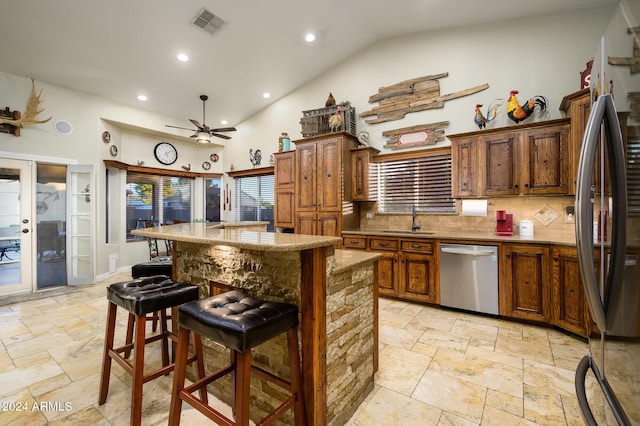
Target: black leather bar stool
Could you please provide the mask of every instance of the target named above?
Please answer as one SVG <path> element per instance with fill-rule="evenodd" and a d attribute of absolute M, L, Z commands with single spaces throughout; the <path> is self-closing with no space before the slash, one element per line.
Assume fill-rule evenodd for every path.
<path fill-rule="evenodd" d="M 198 299 L 198 287 L 194 285 L 174 282 L 165 276 L 152 276 L 130 281 L 112 284 L 106 289 L 109 302 L 99 398 L 99 405 L 105 404 L 108 393 L 112 358 L 132 376 L 131 425 L 141 424 L 142 404 L 142 389 L 144 383 L 172 372 L 175 364 L 169 362 L 168 349 L 168 340 L 176 337 L 167 329 L 165 309 Z M 114 338 L 118 306 L 127 310 L 135 319 L 135 332 L 133 338 L 133 343 L 127 342 L 122 347 L 114 348 Z M 146 375 L 144 371 L 144 361 L 145 345 L 160 340 L 162 344 L 162 367 Z M 161 318 L 161 332 L 151 337 L 146 338 L 146 326 L 147 314 L 159 310 Z M 188 358 L 185 362 L 190 363 L 197 359 L 199 376 L 204 378 L 204 367 L 200 338 L 195 338 L 195 355 Z M 133 348 L 133 361 L 129 362 L 121 353 L 130 352 Z M 201 392 L 201 397 L 206 400 L 206 392 Z"/>
<path fill-rule="evenodd" d="M 149 261 L 139 263 L 132 266 L 131 271 L 132 278 L 135 279 L 152 276 L 163 275 L 168 278 L 172 278 L 172 258 L 169 256 L 159 256 L 151 258 Z M 130 315 L 127 331 L 127 343 L 131 343 L 134 321 L 133 315 Z M 156 332 L 158 321 L 160 316 L 158 312 L 155 312 L 152 318 L 152 331 Z M 129 355 L 129 351 L 125 352 L 125 356 L 127 359 Z"/>
<path fill-rule="evenodd" d="M 290 392 L 292 395 L 265 417 L 259 424 L 271 424 L 293 406 L 296 425 L 304 425 L 303 397 L 301 391 L 301 375 L 297 333 L 298 317 L 298 310 L 295 305 L 262 301 L 247 296 L 241 292 L 233 290 L 213 297 L 184 304 L 178 308 L 178 340 L 169 425 L 179 425 L 183 400 L 215 422 L 222 425 L 240 425 L 245 426 L 249 424 L 250 380 L 250 372 L 263 379 L 268 380 Z M 184 387 L 188 341 L 192 330 L 196 336 L 201 335 L 227 347 L 231 350 L 231 364 L 200 380 L 188 387 Z M 287 331 L 289 362 L 291 380 L 287 381 L 251 364 L 251 349 L 271 339 Z M 230 373 L 232 374 L 232 407 L 236 422 L 234 422 L 194 395 L 194 391 L 205 389 L 206 385 Z"/>

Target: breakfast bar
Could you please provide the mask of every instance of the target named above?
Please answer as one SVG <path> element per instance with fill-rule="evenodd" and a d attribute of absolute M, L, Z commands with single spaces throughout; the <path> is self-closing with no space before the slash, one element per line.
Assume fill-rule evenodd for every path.
<path fill-rule="evenodd" d="M 374 265 L 380 254 L 334 249 L 341 238 L 257 231 L 227 224 L 187 223 L 133 231 L 137 235 L 174 241 L 173 272 L 175 280 L 199 285 L 200 299 L 232 289 L 239 289 L 251 296 L 271 301 L 291 303 L 299 307 L 302 377 L 306 425 L 344 424 L 373 388 L 373 379 L 377 366 L 377 294 Z M 254 348 L 254 359 L 261 367 L 288 376 L 286 340 L 277 338 Z M 282 398 L 280 391 L 256 379 L 252 379 L 251 400 L 252 419 L 258 419 L 275 407 Z M 206 369 L 215 369 L 227 363 L 229 354 L 223 347 L 204 340 Z M 225 402 L 229 402 L 229 382 L 221 381 L 210 385 L 209 391 Z M 293 421 L 290 415 L 283 418 L 287 422 Z"/>

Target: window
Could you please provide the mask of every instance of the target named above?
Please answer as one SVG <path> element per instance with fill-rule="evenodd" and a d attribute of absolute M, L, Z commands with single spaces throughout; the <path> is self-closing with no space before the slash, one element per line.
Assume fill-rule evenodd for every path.
<path fill-rule="evenodd" d="M 632 214 L 640 214 L 640 127 L 631 127 L 629 133 L 627 147 L 626 151 L 627 171 L 628 199 L 628 212 Z"/>
<path fill-rule="evenodd" d="M 220 178 L 204 178 L 204 188 L 205 192 L 204 196 L 205 202 L 205 210 L 204 219 L 210 222 L 219 222 L 220 218 L 221 182 Z"/>
<path fill-rule="evenodd" d="M 126 196 L 127 240 L 142 239 L 131 235 L 131 230 L 144 227 L 145 223 L 162 224 L 171 224 L 191 221 L 193 214 L 193 197 L 194 179 L 186 177 L 163 176 L 127 171 Z"/>
<path fill-rule="evenodd" d="M 235 194 L 236 204 L 236 220 L 241 221 L 268 221 L 267 231 L 273 231 L 274 227 L 274 175 L 263 175 L 261 176 L 237 177 L 235 186 L 236 188 Z"/>
<path fill-rule="evenodd" d="M 391 213 L 411 212 L 414 205 L 419 212 L 455 212 L 455 202 L 451 194 L 451 156 L 450 149 L 431 149 L 402 154 L 391 154 L 378 157 L 376 164 L 378 200 L 378 208 L 380 212 Z"/>

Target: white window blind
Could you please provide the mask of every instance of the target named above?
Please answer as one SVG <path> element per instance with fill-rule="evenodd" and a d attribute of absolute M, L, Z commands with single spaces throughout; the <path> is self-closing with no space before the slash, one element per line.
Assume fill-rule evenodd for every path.
<path fill-rule="evenodd" d="M 628 209 L 629 213 L 640 214 L 640 128 L 634 128 L 629 134 L 626 156 L 627 165 Z"/>
<path fill-rule="evenodd" d="M 429 154 L 424 152 L 420 157 L 377 162 L 377 176 L 378 208 L 380 212 L 394 213 L 399 212 L 411 212 L 414 205 L 419 212 L 455 212 L 455 202 L 451 194 L 451 153 L 440 151 Z"/>
<path fill-rule="evenodd" d="M 241 221 L 268 221 L 267 231 L 273 231 L 274 217 L 274 175 L 264 175 L 262 176 L 241 177 L 235 179 L 236 220 Z"/>
<path fill-rule="evenodd" d="M 168 224 L 186 222 L 191 222 L 193 215 L 193 206 L 194 178 L 165 176 L 135 172 L 127 172 L 126 195 L 127 239 L 141 239 L 130 234 L 131 230 L 144 227 L 144 222 L 150 222 L 156 224 Z"/>

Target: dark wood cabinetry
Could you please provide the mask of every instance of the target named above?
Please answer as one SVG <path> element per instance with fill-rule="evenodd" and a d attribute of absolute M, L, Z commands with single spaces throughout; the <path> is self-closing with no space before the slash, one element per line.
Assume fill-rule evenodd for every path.
<path fill-rule="evenodd" d="M 549 121 L 448 136 L 452 144 L 452 192 L 454 197 L 463 198 L 526 195 L 569 194 L 567 170 L 569 148 L 569 119 L 558 119 Z"/>
<path fill-rule="evenodd" d="M 582 282 L 576 247 L 555 246 L 553 250 L 553 268 L 552 323 L 559 327 L 583 336 L 588 336 L 591 330 L 591 320 Z"/>
<path fill-rule="evenodd" d="M 285 228 L 294 228 L 294 214 L 295 210 L 294 189 L 295 155 L 295 151 L 288 151 L 274 154 L 274 193 L 275 209 L 274 226 Z"/>
<path fill-rule="evenodd" d="M 376 201 L 377 195 L 370 190 L 371 167 L 373 164 L 373 157 L 379 153 L 379 150 L 372 147 L 359 147 L 351 151 L 351 169 L 352 197 L 353 201 Z"/>
<path fill-rule="evenodd" d="M 398 296 L 408 300 L 412 300 L 430 303 L 439 303 L 439 290 L 436 279 L 437 264 L 433 254 L 433 242 L 422 240 L 401 240 L 401 251 L 399 256 L 400 264 L 399 283 Z"/>
<path fill-rule="evenodd" d="M 504 244 L 503 248 L 502 265 L 503 275 L 500 285 L 500 314 L 505 316 L 551 323 L 551 287 L 550 248 L 546 246 L 519 244 Z"/>

